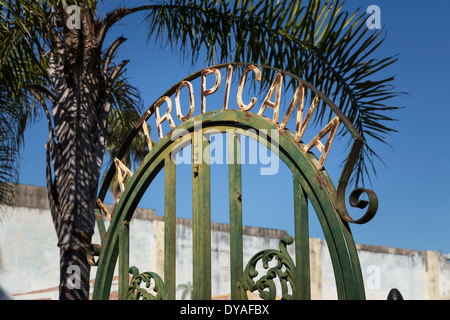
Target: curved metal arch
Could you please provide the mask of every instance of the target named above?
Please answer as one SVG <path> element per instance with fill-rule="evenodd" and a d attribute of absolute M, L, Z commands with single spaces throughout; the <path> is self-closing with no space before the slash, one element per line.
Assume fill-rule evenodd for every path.
<path fill-rule="evenodd" d="M 129 133 L 115 157 L 121 159 L 125 154 L 131 143 L 148 119 L 155 114 L 155 109 L 162 97 L 171 96 L 176 92 L 179 85 L 186 81 L 191 81 L 202 76 L 203 73 L 212 69 L 223 69 L 230 66 L 243 68 L 250 66 L 254 66 L 278 72 L 291 78 L 310 90 L 326 104 L 344 125 L 348 132 L 352 136 L 353 142 L 349 154 L 347 158 L 336 188 L 336 204 L 339 212 L 342 218 L 349 223 L 362 224 L 369 222 L 376 214 L 378 206 L 378 199 L 375 193 L 371 190 L 360 188 L 353 190 L 349 196 L 349 202 L 352 207 L 356 207 L 362 209 L 367 208 L 366 212 L 358 219 L 354 219 L 349 215 L 346 204 L 346 193 L 348 184 L 356 162 L 360 154 L 360 151 L 364 143 L 364 139 L 354 127 L 352 123 L 342 112 L 326 95 L 309 83 L 296 75 L 280 69 L 263 65 L 237 62 L 220 64 L 200 70 L 184 78 L 171 87 L 146 110 L 135 126 Z M 106 173 L 102 184 L 98 194 L 98 199 L 104 200 L 110 184 L 115 174 L 115 169 L 113 164 Z M 358 200 L 362 193 L 368 195 L 368 201 Z"/>
<path fill-rule="evenodd" d="M 334 271 L 339 299 L 361 299 L 365 298 L 363 282 L 357 253 L 353 239 L 347 223 L 341 217 L 335 196 L 336 191 L 332 182 L 325 170 L 318 170 L 312 163 L 318 159 L 311 153 L 304 153 L 289 131 L 285 130 L 279 135 L 279 154 L 284 163 L 289 167 L 312 203 L 321 224 L 329 249 Z M 103 241 L 98 266 L 98 270 L 94 290 L 94 299 L 108 299 L 117 257 L 126 252 L 121 252 L 118 243 L 120 235 L 127 231 L 127 226 L 140 199 L 153 179 L 164 166 L 177 142 L 171 139 L 173 130 L 155 145 L 128 183 L 119 203 L 114 212 L 109 229 Z M 202 122 L 203 129 L 213 127 L 222 130 L 229 128 L 240 128 L 267 129 L 268 139 L 272 139 L 270 131 L 278 128 L 267 121 L 263 117 L 247 112 L 232 110 L 223 110 L 205 113 L 197 116 L 181 124 L 177 128 L 190 132 L 194 131 L 194 122 L 198 121 Z M 271 146 L 268 142 L 266 146 Z"/>

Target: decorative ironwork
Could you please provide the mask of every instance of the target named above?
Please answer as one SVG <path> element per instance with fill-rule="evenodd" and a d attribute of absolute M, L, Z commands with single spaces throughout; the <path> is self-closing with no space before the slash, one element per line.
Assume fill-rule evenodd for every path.
<path fill-rule="evenodd" d="M 147 272 L 139 273 L 138 268 L 133 266 L 129 268 L 129 273 L 132 274 L 132 278 L 128 287 L 127 296 L 127 300 L 162 300 L 165 290 L 165 286 L 163 281 L 159 275 L 153 272 Z M 141 287 L 142 283 L 145 283 L 146 288 L 148 288 L 155 292 L 154 296 L 150 291 L 146 289 Z M 153 279 L 153 286 L 151 289 L 152 281 Z"/>
<path fill-rule="evenodd" d="M 150 106 L 128 134 L 105 175 L 94 210 L 102 246 L 92 247 L 88 255 L 92 265 L 98 265 L 93 299 L 108 299 L 117 259 L 119 268 L 119 299 L 175 299 L 176 294 L 176 169 L 173 156 L 187 145 L 192 144 L 193 289 L 193 299 L 211 299 L 211 190 L 209 160 L 209 139 L 202 139 L 209 128 L 228 134 L 229 166 L 230 255 L 231 299 L 246 299 L 244 290 L 258 291 L 263 299 L 276 299 L 275 277 L 280 279 L 282 299 L 311 299 L 310 280 L 308 202 L 312 205 L 324 232 L 333 266 L 339 299 L 365 299 L 364 284 L 356 248 L 348 223 L 362 224 L 370 221 L 377 211 L 378 201 L 374 191 L 358 188 L 350 193 L 349 202 L 352 207 L 367 210 L 360 219 L 352 219 L 347 211 L 345 200 L 348 182 L 360 153 L 364 140 L 337 106 L 317 89 L 299 77 L 278 69 L 242 63 L 231 63 L 219 65 L 196 72 L 174 85 Z M 244 271 L 242 226 L 242 181 L 240 159 L 240 138 L 243 135 L 256 140 L 276 153 L 293 173 L 295 242 L 295 265 L 285 247 L 294 241 L 290 236 L 281 239 L 280 250 L 263 250 L 251 259 Z M 140 273 L 136 267 L 129 268 L 129 225 L 135 209 L 146 189 L 163 168 L 165 177 L 164 218 L 164 282 L 155 272 Z M 337 131 L 345 128 L 354 140 L 336 189 L 323 166 Z M 149 152 L 134 173 L 121 161 L 131 144 L 143 129 Z M 263 100 L 256 94 L 245 104 L 242 98 L 247 76 L 253 76 L 257 83 L 268 68 L 276 75 Z M 330 114 L 330 122 L 315 134 L 308 128 L 319 103 L 326 105 L 334 115 Z M 116 174 L 119 179 L 121 199 L 110 213 L 102 203 Z M 206 100 L 217 91 L 223 78 L 221 69 L 226 73 L 224 104 L 219 109 L 207 110 Z M 287 88 L 283 87 L 284 77 L 290 77 L 295 85 L 292 99 L 285 113 L 281 114 L 281 96 Z M 152 116 L 155 122 L 158 139 L 153 145 L 148 131 L 147 122 Z M 201 82 L 200 107 L 195 111 L 194 79 Z M 256 265 L 260 260 L 268 273 L 255 282 L 257 276 Z M 230 91 L 233 77 L 240 77 L 235 100 Z M 179 94 L 183 90 L 189 94 L 189 104 L 182 108 Z M 215 80 L 212 87 L 206 87 L 206 76 Z M 271 260 L 277 261 L 277 266 L 268 268 Z M 171 130 L 163 133 L 163 124 Z M 313 148 L 319 151 L 318 157 L 312 152 Z M 287 128 L 288 122 L 292 124 L 293 131 Z M 368 197 L 367 201 L 360 198 L 364 194 Z M 129 282 L 129 271 L 133 278 Z M 109 222 L 105 224 L 104 215 Z M 145 282 L 147 289 L 142 287 Z"/>
<path fill-rule="evenodd" d="M 101 250 L 101 246 L 97 244 L 91 244 L 88 248 L 87 254 L 87 258 L 88 262 L 91 266 L 98 266 L 98 257 L 100 256 Z"/>
<path fill-rule="evenodd" d="M 291 236 L 287 235 L 281 239 L 279 246 L 281 250 L 270 249 L 260 251 L 251 258 L 244 271 L 243 286 L 244 289 L 252 292 L 258 290 L 261 298 L 265 300 L 275 300 L 277 296 L 277 292 L 275 278 L 278 278 L 281 285 L 281 299 L 288 300 L 293 298 L 293 294 L 289 294 L 289 283 L 293 293 L 295 290 L 295 280 L 296 268 L 292 259 L 287 250 L 287 245 L 293 244 L 293 240 Z M 252 280 L 258 276 L 258 271 L 256 270 L 257 264 L 261 259 L 264 269 L 268 269 L 266 275 L 262 276 L 256 281 Z M 276 265 L 270 268 L 269 267 L 269 262 L 276 258 Z"/>
<path fill-rule="evenodd" d="M 404 300 L 403 296 L 402 295 L 398 289 L 394 288 L 392 289 L 391 289 L 388 295 L 387 300 Z"/>

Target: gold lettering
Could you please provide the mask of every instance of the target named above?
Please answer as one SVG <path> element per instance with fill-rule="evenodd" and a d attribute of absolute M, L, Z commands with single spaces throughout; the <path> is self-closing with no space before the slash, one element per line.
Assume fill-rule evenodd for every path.
<path fill-rule="evenodd" d="M 171 99 L 167 96 L 163 96 L 156 102 L 155 107 L 155 118 L 159 139 L 163 138 L 162 126 L 160 125 L 167 119 L 169 123 L 171 128 L 173 129 L 176 127 L 174 122 L 170 114 L 172 107 Z M 167 110 L 163 117 L 160 116 L 160 114 L 159 109 L 163 102 L 167 102 Z"/>
<path fill-rule="evenodd" d="M 303 119 L 307 84 L 300 80 L 287 110 L 277 128 L 285 129 L 296 108 L 295 130 L 294 139 L 297 143 L 302 140 L 320 101 L 319 95 L 313 93 L 313 97 L 307 113 Z M 340 123 L 339 117 L 336 116 L 307 144 L 302 147 L 304 152 L 309 152 L 315 145 L 320 153 L 320 159 L 314 164 L 318 169 L 322 168 L 326 159 Z M 177 118 L 184 123 L 193 116 L 195 108 L 194 90 L 191 81 L 181 81 L 178 85 L 175 92 L 175 102 Z M 264 117 L 267 108 L 273 109 L 273 116 L 268 120 L 275 124 L 279 122 L 281 98 L 283 89 L 284 73 L 280 70 L 276 75 L 261 105 L 257 114 Z M 206 113 L 206 96 L 214 94 L 218 89 L 221 83 L 221 72 L 216 68 L 209 68 L 201 71 L 201 114 Z M 244 104 L 242 95 L 250 71 L 254 73 L 254 81 L 262 81 L 262 72 L 256 65 L 247 65 L 240 77 L 237 92 L 236 102 L 240 110 L 249 111 L 254 107 L 257 101 L 257 96 L 252 97 L 250 103 Z M 171 115 L 172 107 L 171 97 L 163 96 L 156 102 L 154 111 L 159 139 L 163 139 L 162 123 L 167 120 L 172 130 L 176 127 Z M 227 65 L 226 83 L 223 110 L 228 110 L 234 69 L 233 65 Z M 189 98 L 189 109 L 186 115 L 183 115 L 180 99 L 180 94 L 183 87 L 187 87 Z M 200 147 L 198 140 L 192 144 L 193 149 L 194 163 L 198 163 L 203 156 L 199 149 Z M 120 180 L 121 185 L 129 172 L 125 170 L 126 166 L 116 159 L 116 163 L 118 174 L 126 173 Z M 145 120 L 142 125 L 149 150 L 152 150 L 152 143 Z M 211 88 L 207 89 L 206 79 L 209 74 L 215 74 L 215 83 Z M 167 111 L 161 116 L 159 107 L 165 102 L 167 103 Z M 325 145 L 321 142 L 328 135 Z M 199 133 L 195 131 L 192 135 L 196 137 Z"/>
<path fill-rule="evenodd" d="M 335 116 L 305 147 L 303 151 L 308 152 L 315 145 L 321 154 L 317 168 L 322 169 L 332 143 L 340 123 L 339 117 Z M 325 144 L 325 147 L 320 141 L 329 131 L 329 135 Z"/>
<path fill-rule="evenodd" d="M 105 215 L 110 222 L 112 220 L 112 216 L 99 198 L 98 200 L 97 198 L 96 202 L 100 209 L 103 214 L 105 214 Z"/>
<path fill-rule="evenodd" d="M 229 96 L 230 92 L 232 75 L 233 71 L 233 66 L 231 65 L 229 65 L 227 69 L 228 69 L 227 76 L 226 87 L 224 100 L 224 104 L 223 109 L 226 110 L 228 109 Z"/>
<path fill-rule="evenodd" d="M 272 122 L 276 124 L 278 123 L 279 107 L 280 107 L 281 93 L 282 88 L 283 74 L 279 71 L 275 79 L 272 84 L 262 104 L 258 113 L 258 115 L 263 116 L 264 110 L 265 112 L 266 107 L 269 107 L 273 109 L 273 115 Z M 275 102 L 272 102 L 271 99 L 275 91 L 276 91 Z"/>
<path fill-rule="evenodd" d="M 129 170 L 127 166 L 120 161 L 119 159 L 115 158 L 115 161 L 114 159 L 117 174 L 120 190 L 123 192 L 125 188 L 125 186 L 124 182 L 127 176 L 130 178 L 132 177 L 133 173 Z"/>
<path fill-rule="evenodd" d="M 201 79 L 201 114 L 205 113 L 206 111 L 206 96 L 212 94 L 218 90 L 221 80 L 221 75 L 219 70 L 215 68 L 210 68 L 203 71 L 202 70 Z M 206 76 L 211 73 L 215 73 L 216 79 L 214 86 L 210 89 L 206 89 Z"/>
<path fill-rule="evenodd" d="M 249 65 L 243 72 L 240 79 L 238 88 L 237 97 L 237 101 L 238 105 L 241 110 L 248 111 L 253 108 L 258 98 L 254 97 L 253 97 L 248 105 L 245 105 L 242 100 L 242 96 L 243 88 L 245 84 L 247 75 L 249 71 L 253 71 L 256 75 L 256 79 L 257 81 L 261 81 L 261 73 L 259 69 L 255 66 L 253 65 Z"/>
<path fill-rule="evenodd" d="M 192 115 L 194 111 L 195 105 L 195 103 L 192 84 L 188 81 L 182 81 L 178 86 L 176 90 L 175 99 L 176 110 L 178 118 L 183 122 L 189 119 Z M 188 88 L 190 105 L 188 114 L 184 117 L 181 112 L 180 99 L 179 97 L 181 89 L 185 86 L 189 87 Z"/>
<path fill-rule="evenodd" d="M 151 151 L 153 146 L 152 143 L 150 136 L 150 135 L 147 124 L 144 120 L 142 123 L 142 130 L 143 128 L 145 138 L 149 151 Z"/>
<path fill-rule="evenodd" d="M 303 116 L 303 102 L 300 108 L 297 113 L 295 141 L 298 142 L 302 139 L 303 136 L 315 110 L 317 106 L 319 101 L 319 97 L 315 96 L 314 100 L 310 106 L 307 114 L 304 121 L 302 120 Z"/>
<path fill-rule="evenodd" d="M 294 109 L 296 104 L 298 104 L 297 111 L 297 115 L 303 112 L 303 108 L 304 90 L 303 84 L 300 82 L 296 90 L 286 113 L 280 125 L 280 129 L 284 129 L 286 126 Z"/>

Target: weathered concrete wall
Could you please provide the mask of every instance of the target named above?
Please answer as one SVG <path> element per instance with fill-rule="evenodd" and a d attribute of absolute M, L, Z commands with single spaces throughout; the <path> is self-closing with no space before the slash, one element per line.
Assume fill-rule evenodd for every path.
<path fill-rule="evenodd" d="M 57 299 L 57 290 L 59 274 L 59 254 L 55 232 L 46 200 L 45 188 L 29 186 L 21 186 L 16 207 L 7 208 L 0 227 L 0 287 L 11 299 Z M 406 299 L 450 299 L 450 265 L 445 257 L 439 253 L 430 251 L 417 251 L 386 247 L 357 244 L 358 251 L 368 299 L 386 299 L 388 293 L 391 288 L 398 288 Z M 138 267 L 140 271 L 153 271 L 163 277 L 163 246 L 164 231 L 163 218 L 156 215 L 153 210 L 138 209 L 130 225 L 130 264 Z M 212 223 L 211 245 L 212 273 L 212 296 L 225 299 L 230 293 L 229 228 L 228 224 Z M 320 239 L 310 239 L 312 299 L 336 299 L 336 291 L 332 267 L 325 240 Z M 177 285 L 181 285 L 176 298 L 181 298 L 183 291 L 182 285 L 192 284 L 192 220 L 177 219 Z M 244 227 L 244 262 L 246 262 L 258 251 L 270 248 L 279 249 L 279 240 L 287 233 L 285 231 L 252 227 Z M 95 277 L 96 268 L 92 267 L 91 279 Z M 93 243 L 99 243 L 98 235 L 94 235 Z M 293 244 L 288 249 L 294 259 Z"/>
<path fill-rule="evenodd" d="M 136 265 L 140 271 L 154 271 L 163 278 L 164 274 L 164 224 L 161 216 L 154 216 L 150 219 L 146 219 L 134 217 L 130 224 L 130 266 Z M 229 249 L 230 237 L 228 224 L 212 223 L 211 242 L 212 297 L 224 296 L 230 293 L 230 253 Z M 185 219 L 177 219 L 176 236 L 176 278 L 177 285 L 188 285 L 192 283 L 192 261 L 193 257 L 192 248 L 192 221 Z M 269 248 L 278 248 L 279 240 L 287 233 L 279 230 L 243 227 L 244 256 L 244 261 L 248 261 L 256 252 Z M 182 286 L 177 292 L 177 298 L 181 298 L 183 293 Z"/>

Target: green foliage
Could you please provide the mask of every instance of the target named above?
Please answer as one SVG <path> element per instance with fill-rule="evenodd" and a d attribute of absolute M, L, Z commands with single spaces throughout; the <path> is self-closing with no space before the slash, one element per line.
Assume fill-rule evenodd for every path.
<path fill-rule="evenodd" d="M 375 31 L 367 29 L 365 12 L 357 11 L 350 13 L 344 9 L 344 1 L 328 0 L 293 1 L 287 0 L 272 1 L 262 0 L 257 1 L 201 0 L 197 1 L 177 0 L 165 1 L 160 9 L 147 11 L 146 19 L 149 27 L 149 37 L 154 35 L 170 46 L 179 47 L 195 63 L 201 50 L 205 49 L 210 63 L 236 61 L 257 63 L 270 66 L 288 71 L 304 79 L 319 89 L 333 101 L 352 122 L 359 133 L 367 140 L 362 150 L 353 177 L 356 185 L 366 177 L 370 178 L 369 167 L 375 172 L 374 159 L 379 157 L 374 148 L 374 142 L 387 143 L 386 136 L 395 130 L 390 125 L 394 119 L 389 116 L 389 112 L 399 108 L 388 104 L 390 99 L 401 93 L 393 92 L 392 77 L 382 78 L 382 71 L 396 61 L 395 57 L 388 57 L 378 60 L 371 56 L 383 42 L 382 30 Z M 317 123 L 330 120 L 330 114 L 323 108 L 316 119 Z M 264 74 L 266 82 L 274 77 L 274 72 Z"/>
<path fill-rule="evenodd" d="M 27 122 L 36 115 L 30 113 L 34 108 L 35 101 L 25 94 L 25 88 L 31 84 L 38 76 L 41 70 L 37 66 L 37 61 L 33 52 L 35 43 L 29 38 L 31 30 L 26 25 L 36 22 L 26 9 L 21 13 L 19 9 L 8 5 L 11 1 L 0 3 L 1 14 L 0 19 L 0 204 L 11 205 L 15 202 L 15 185 L 18 181 L 19 159 L 19 150 L 23 142 L 23 135 Z"/>
<path fill-rule="evenodd" d="M 393 132 L 391 112 L 399 108 L 388 103 L 399 93 L 393 91 L 393 77 L 383 77 L 385 70 L 397 60 L 393 56 L 375 60 L 374 54 L 384 41 L 383 30 L 370 30 L 365 26 L 366 13 L 357 11 L 350 13 L 344 9 L 344 1 L 332 0 L 287 1 L 217 0 L 169 0 L 134 8 L 120 8 L 109 13 L 105 17 L 108 28 L 126 15 L 139 11 L 144 11 L 150 37 L 155 36 L 174 48 L 178 48 L 195 63 L 205 51 L 209 64 L 237 61 L 256 63 L 282 69 L 301 77 L 329 96 L 352 122 L 357 130 L 366 140 L 354 172 L 354 183 L 358 184 L 371 175 L 370 168 L 375 172 L 374 159 L 381 159 L 375 150 L 374 143 L 387 143 L 387 136 Z M 55 46 L 50 39 L 49 34 L 56 31 L 62 38 L 67 30 L 63 26 L 69 14 L 65 11 L 66 6 L 74 4 L 88 9 L 92 14 L 96 14 L 97 0 L 49 0 L 22 0 L 18 1 L 2 0 L 0 4 L 0 105 L 2 112 L 2 132 L 7 151 L 5 171 L 12 170 L 4 178 L 0 175 L 0 181 L 11 181 L 17 170 L 17 151 L 27 123 L 31 122 L 43 109 L 36 108 L 37 96 L 30 96 L 30 87 L 37 86 L 53 91 L 48 70 L 51 65 L 51 53 Z M 126 81 L 126 77 L 122 72 L 114 83 L 110 124 L 118 126 L 115 134 L 111 128 L 108 132 L 109 150 L 113 152 L 110 142 L 118 143 L 117 138 L 122 130 L 126 130 L 136 117 L 141 103 L 138 91 Z M 329 120 L 330 114 L 323 107 L 315 120 L 318 124 Z M 267 85 L 275 74 L 265 73 L 263 83 Z M 123 115 L 130 116 L 128 123 L 123 122 Z M 97 69 L 103 69 L 100 61 Z M 49 97 L 42 96 L 44 103 Z"/>
<path fill-rule="evenodd" d="M 65 30 L 63 23 L 67 18 L 66 6 L 73 5 L 83 5 L 86 1 L 41 1 L 32 0 L 10 1 L 0 1 L 0 162 L 0 204 L 13 204 L 14 198 L 14 184 L 18 182 L 20 148 L 23 142 L 23 134 L 28 125 L 41 118 L 44 110 L 48 122 L 51 127 L 51 109 L 46 107 L 51 104 L 48 100 L 49 96 L 39 94 L 41 100 L 31 94 L 33 89 L 39 86 L 39 90 L 50 93 L 54 90 L 51 75 L 51 57 L 56 45 L 50 41 L 49 33 L 56 32 L 63 38 Z M 124 71 L 118 75 L 111 89 L 111 109 L 112 125 L 118 125 L 117 129 L 110 126 L 106 141 L 111 150 L 111 132 L 125 130 L 122 134 L 125 135 L 139 117 L 142 108 L 139 91 L 128 83 Z M 99 63 L 98 69 L 109 67 L 106 72 L 109 78 L 115 69 Z M 87 1 L 89 7 L 94 13 L 97 1 Z"/>
<path fill-rule="evenodd" d="M 106 141 L 106 149 L 112 158 L 115 155 L 136 123 L 140 118 L 143 111 L 143 106 L 139 90 L 131 85 L 129 83 L 123 71 L 113 86 L 111 93 L 112 109 L 109 114 Z M 142 131 L 138 138 L 133 140 L 130 149 L 131 153 L 127 155 L 126 163 L 131 165 L 142 160 L 148 152 L 146 141 Z"/>

